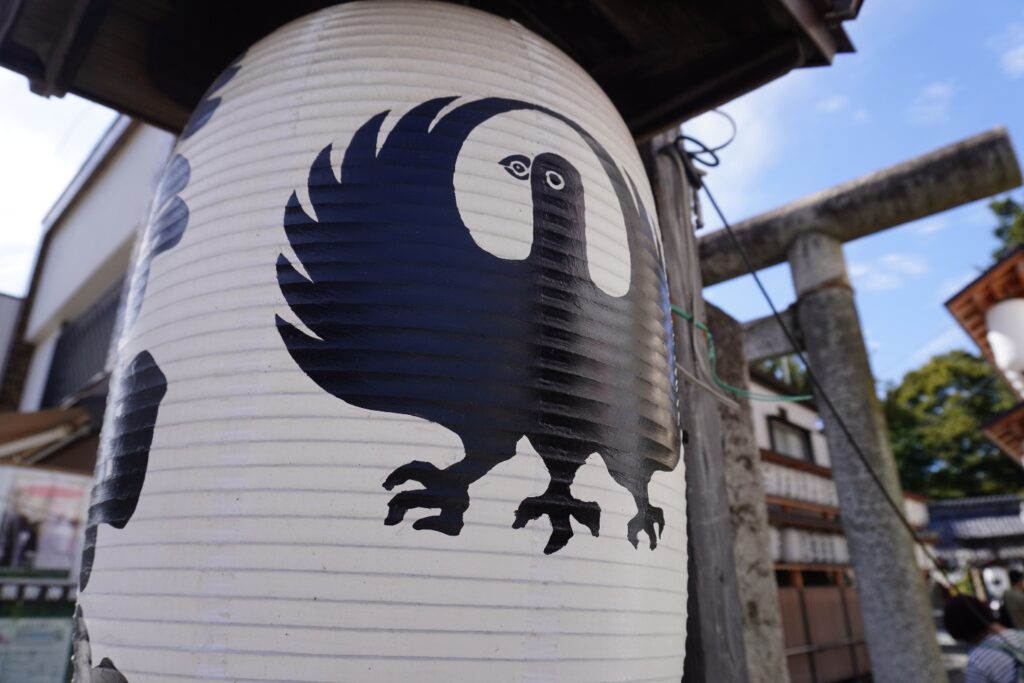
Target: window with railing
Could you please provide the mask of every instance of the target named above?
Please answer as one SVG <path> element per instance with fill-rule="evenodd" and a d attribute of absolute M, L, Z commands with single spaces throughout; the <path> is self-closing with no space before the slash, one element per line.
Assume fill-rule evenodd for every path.
<path fill-rule="evenodd" d="M 53 407 L 81 390 L 103 373 L 116 320 L 123 281 L 119 280 L 99 297 L 83 314 L 64 324 L 56 345 L 43 396 L 42 407 Z"/>

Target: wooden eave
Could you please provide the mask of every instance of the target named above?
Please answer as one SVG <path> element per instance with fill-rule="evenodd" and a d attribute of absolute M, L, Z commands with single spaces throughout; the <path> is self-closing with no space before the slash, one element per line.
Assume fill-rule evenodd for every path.
<path fill-rule="evenodd" d="M 1024 401 L 992 420 L 983 427 L 983 435 L 1003 451 L 1016 462 L 1021 463 L 1024 456 Z"/>
<path fill-rule="evenodd" d="M 985 357 L 996 371 L 1002 373 L 996 364 L 987 337 L 986 313 L 994 305 L 1006 299 L 1024 297 L 1024 247 L 1018 247 L 946 301 L 945 306 L 979 348 Z"/>
<path fill-rule="evenodd" d="M 637 3 L 632 0 L 462 0 L 465 4 L 514 20 L 553 42 L 588 71 L 610 96 L 638 140 L 730 100 L 799 67 L 830 64 L 836 53 L 854 50 L 841 24 L 857 15 L 860 0 L 697 0 Z M 173 132 L 179 132 L 207 86 L 242 50 L 291 20 L 336 3 L 331 0 L 296 0 L 285 3 L 255 3 L 237 0 L 0 0 L 0 65 L 27 76 L 34 91 L 46 96 L 74 93 Z"/>

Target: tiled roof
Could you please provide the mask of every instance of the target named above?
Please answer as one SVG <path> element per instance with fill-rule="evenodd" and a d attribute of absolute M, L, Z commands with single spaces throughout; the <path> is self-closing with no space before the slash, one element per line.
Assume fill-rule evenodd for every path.
<path fill-rule="evenodd" d="M 998 495 L 945 499 L 933 499 L 929 500 L 929 506 L 942 509 L 956 507 L 968 507 L 981 504 L 986 504 L 1016 502 L 1024 502 L 1024 497 L 1017 494 L 1003 494 Z"/>
<path fill-rule="evenodd" d="M 1024 535 L 1024 519 L 1019 515 L 1011 515 L 1009 516 L 984 517 L 955 521 L 950 524 L 954 536 L 958 539 L 978 539 Z"/>

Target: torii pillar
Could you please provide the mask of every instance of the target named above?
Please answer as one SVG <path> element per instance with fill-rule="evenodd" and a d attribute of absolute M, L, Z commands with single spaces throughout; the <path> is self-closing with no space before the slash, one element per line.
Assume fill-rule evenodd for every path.
<path fill-rule="evenodd" d="M 875 681 L 945 681 L 946 675 L 936 637 L 931 609 L 909 536 L 836 420 L 825 397 L 815 387 L 815 396 L 822 415 L 838 494 L 844 532 L 849 543 Z M 797 296 L 797 316 L 813 371 L 890 497 L 903 509 L 903 498 L 895 462 L 891 451 L 884 414 L 879 403 L 840 241 L 820 233 L 808 233 L 797 238 L 787 252 Z"/>
<path fill-rule="evenodd" d="M 789 261 L 797 296 L 796 317 L 813 372 L 888 493 L 902 508 L 902 497 L 885 421 L 879 404 L 842 249 L 842 243 L 1016 187 L 1021 183 L 1020 169 L 1005 129 L 996 129 L 917 158 L 808 197 L 739 224 L 733 229 L 756 269 Z M 930 608 L 914 555 L 911 536 L 891 509 L 817 388 L 816 396 L 823 415 L 844 530 L 849 543 L 875 682 L 946 681 Z M 729 235 L 718 232 L 699 240 L 705 286 L 747 273 Z M 778 334 L 773 336 L 779 354 L 794 350 L 779 344 Z M 766 332 L 772 324 L 759 321 L 752 326 Z M 761 345 L 772 341 L 764 334 Z"/>

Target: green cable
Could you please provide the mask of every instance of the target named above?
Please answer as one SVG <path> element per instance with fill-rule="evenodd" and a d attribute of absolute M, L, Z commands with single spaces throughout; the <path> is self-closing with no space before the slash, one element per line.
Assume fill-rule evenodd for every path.
<path fill-rule="evenodd" d="M 801 402 L 813 400 L 813 395 L 776 395 L 753 392 L 731 385 L 720 378 L 717 372 L 717 353 L 712 333 L 705 323 L 695 320 L 693 315 L 672 304 L 671 309 L 673 313 L 690 323 L 705 334 L 708 348 L 708 353 L 713 381 L 721 388 L 740 397 L 757 401 Z"/>

